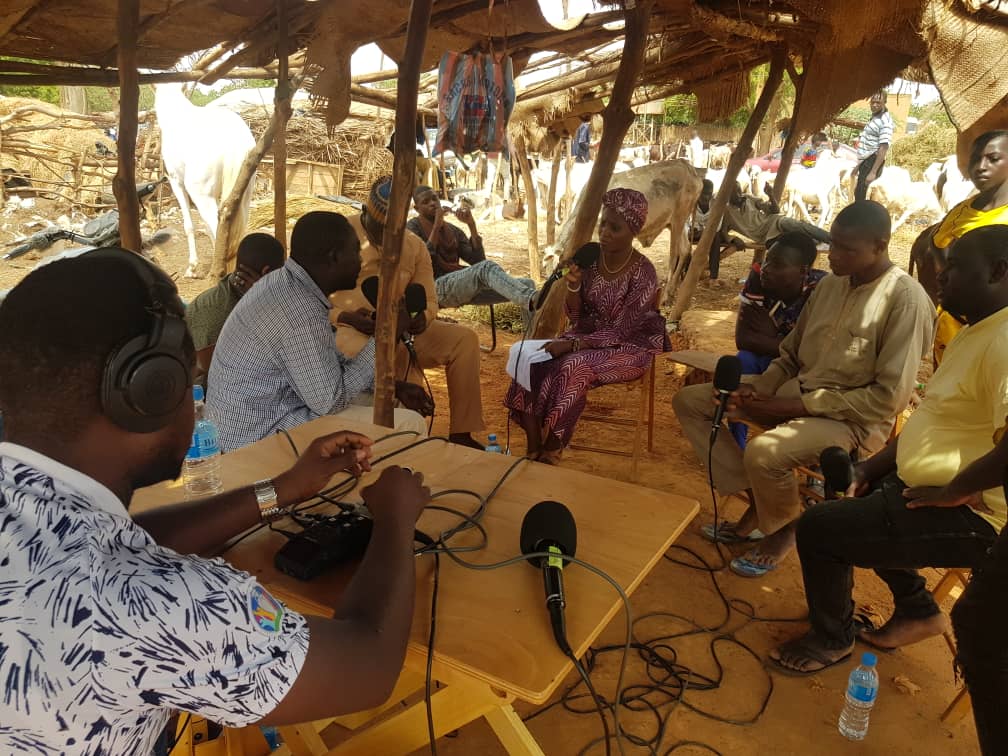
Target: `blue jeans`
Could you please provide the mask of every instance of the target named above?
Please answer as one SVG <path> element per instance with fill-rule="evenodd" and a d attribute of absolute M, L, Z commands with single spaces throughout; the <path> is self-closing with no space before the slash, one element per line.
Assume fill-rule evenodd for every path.
<path fill-rule="evenodd" d="M 523 320 L 526 325 L 531 316 L 529 301 L 536 292 L 535 282 L 530 279 L 513 277 L 504 271 L 496 262 L 485 260 L 439 277 L 434 281 L 439 308 L 455 308 L 471 303 L 478 295 L 492 293 L 518 305 L 522 312 Z"/>
<path fill-rule="evenodd" d="M 774 358 L 769 356 L 760 355 L 744 350 L 740 350 L 737 355 L 742 365 L 742 375 L 756 375 L 764 373 Z M 747 441 L 748 428 L 744 423 L 730 422 L 729 429 L 741 449 L 745 449 Z"/>

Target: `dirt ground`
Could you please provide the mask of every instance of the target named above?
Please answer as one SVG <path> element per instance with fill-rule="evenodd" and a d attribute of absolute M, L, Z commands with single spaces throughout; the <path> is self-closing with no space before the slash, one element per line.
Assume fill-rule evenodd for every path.
<path fill-rule="evenodd" d="M 951 655 L 942 637 L 879 658 L 881 688 L 866 741 L 852 744 L 837 733 L 836 725 L 852 660 L 810 679 L 797 679 L 768 673 L 759 662 L 735 646 L 717 646 L 724 678 L 717 689 L 687 692 L 681 704 L 662 707 L 669 721 L 657 753 L 664 754 L 679 740 L 698 741 L 723 754 L 941 754 L 978 754 L 975 733 L 970 717 L 946 727 L 938 717 L 957 692 Z M 642 462 L 639 479 L 641 485 L 699 499 L 702 510 L 678 542 L 714 562 L 718 558 L 712 547 L 699 537 L 700 525 L 712 519 L 712 505 L 705 478 L 674 417 L 669 401 L 681 385 L 681 377 L 669 362 L 659 359 L 656 388 L 655 446 Z M 797 559 L 793 556 L 765 580 L 745 580 L 723 570 L 715 576 L 724 595 L 752 603 L 758 616 L 789 619 L 752 622 L 736 611 L 719 634 L 728 634 L 749 645 L 762 660 L 773 645 L 804 631 L 805 608 Z M 719 624 L 725 611 L 708 575 L 663 560 L 632 597 L 635 616 L 673 611 L 704 627 Z M 529 728 L 547 755 L 572 756 L 601 734 L 597 715 L 577 715 L 555 706 L 529 722 Z M 508 437 L 508 425 L 502 403 L 507 350 L 517 337 L 501 332 L 496 352 L 482 356 L 481 379 L 487 432 L 496 432 L 503 443 Z M 524 221 L 480 224 L 489 254 L 515 275 L 529 274 Z M 713 310 L 734 309 L 739 278 L 745 275 L 749 261 L 737 254 L 723 263 L 721 282 L 702 282 L 693 306 Z M 506 752 L 482 720 L 437 743 L 442 756 L 498 755 Z M 671 642 L 680 663 L 701 674 L 716 678 L 719 665 L 708 650 L 713 633 L 702 633 Z M 565 454 L 564 466 L 605 477 L 630 480 L 629 461 L 622 458 L 575 451 Z M 892 608 L 885 586 L 871 572 L 857 571 L 855 600 L 886 617 Z M 617 385 L 593 392 L 588 406 L 604 412 L 633 406 L 637 395 Z M 574 439 L 599 445 L 630 447 L 628 432 L 583 423 Z M 157 260 L 172 274 L 181 275 L 186 259 L 184 234 L 176 218 L 174 239 L 157 253 Z M 41 258 L 35 253 L 10 262 L 0 262 L 0 290 L 14 286 Z M 636 636 L 644 640 L 683 631 L 683 622 L 656 616 L 637 622 Z M 593 676 L 600 693 L 611 701 L 620 657 L 612 653 L 601 658 Z M 626 731 L 648 738 L 656 731 L 653 714 L 623 708 L 620 718 Z M 0 215 L 0 245 L 10 240 L 32 216 L 48 211 L 42 203 L 35 210 Z M 438 410 L 433 433 L 447 434 L 447 398 L 442 371 L 429 372 Z M 920 227 L 904 227 L 893 242 L 893 258 L 905 267 L 909 245 Z M 662 278 L 667 271 L 667 236 L 663 234 L 648 252 Z M 752 725 L 727 724 L 699 713 L 708 712 L 728 720 L 751 720 L 772 681 L 772 692 L 766 709 Z M 212 284 L 209 280 L 176 278 L 181 293 L 188 300 Z M 625 631 L 621 616 L 606 629 L 599 644 L 621 643 Z M 635 656 L 629 660 L 627 684 L 647 682 L 644 664 Z M 519 428 L 511 427 L 511 453 L 525 451 Z M 898 677 L 919 686 L 919 693 L 906 693 L 893 682 Z M 678 754 L 708 754 L 712 751 L 690 745 L 674 750 Z M 199 233 L 200 253 L 210 255 L 209 236 Z M 489 343 L 489 327 L 474 323 L 483 343 Z M 518 703 L 521 716 L 533 714 L 534 708 Z M 627 743 L 626 754 L 648 752 Z M 604 753 L 598 744 L 587 753 Z M 938 573 L 926 571 L 932 583 Z"/>

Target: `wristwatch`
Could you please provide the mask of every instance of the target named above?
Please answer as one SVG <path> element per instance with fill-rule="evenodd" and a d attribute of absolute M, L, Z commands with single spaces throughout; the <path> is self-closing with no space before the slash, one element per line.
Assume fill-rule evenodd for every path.
<path fill-rule="evenodd" d="M 266 479 L 258 481 L 254 485 L 254 490 L 258 505 L 262 521 L 267 523 L 272 522 L 286 515 L 286 510 L 278 504 L 278 500 L 277 493 L 272 480 Z"/>

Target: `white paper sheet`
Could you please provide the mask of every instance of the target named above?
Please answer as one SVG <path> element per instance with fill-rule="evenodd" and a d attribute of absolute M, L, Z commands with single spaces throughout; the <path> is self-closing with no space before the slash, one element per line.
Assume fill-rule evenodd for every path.
<path fill-rule="evenodd" d="M 526 390 L 531 391 L 530 373 L 532 364 L 552 360 L 552 355 L 541 348 L 551 340 L 524 340 L 516 343 L 511 346 L 506 367 L 507 373 L 513 378 Z"/>

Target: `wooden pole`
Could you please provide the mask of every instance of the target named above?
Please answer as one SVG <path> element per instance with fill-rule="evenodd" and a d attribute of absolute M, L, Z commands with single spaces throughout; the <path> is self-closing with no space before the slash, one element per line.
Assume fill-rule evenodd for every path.
<path fill-rule="evenodd" d="M 590 176 L 582 192 L 568 247 L 558 251 L 561 261 L 569 258 L 575 249 L 591 239 L 600 211 L 602 198 L 613 172 L 623 140 L 634 119 L 634 114 L 630 104 L 637 80 L 643 67 L 649 26 L 654 0 L 640 0 L 634 5 L 628 2 L 625 11 L 625 41 L 610 100 L 603 113 L 603 128 L 598 150 Z M 538 312 L 534 328 L 536 338 L 554 337 L 563 326 L 563 304 L 567 287 L 553 286 L 544 305 Z"/>
<path fill-rule="evenodd" d="M 119 124 L 117 140 L 117 171 L 113 181 L 113 189 L 119 213 L 121 247 L 140 253 L 141 247 L 139 200 L 136 193 L 135 158 L 138 121 L 139 86 L 136 49 L 139 21 L 139 4 L 133 0 L 119 0 L 117 12 L 117 32 L 118 38 L 117 63 L 120 93 L 119 104 Z"/>
<path fill-rule="evenodd" d="M 773 201 L 779 203 L 783 193 L 792 164 L 795 150 L 798 144 L 799 134 L 797 127 L 797 120 L 803 97 L 805 79 L 808 68 L 808 58 L 806 58 L 803 68 L 803 73 L 799 75 L 795 73 L 791 75 L 795 88 L 795 101 L 791 117 L 791 124 L 781 152 L 781 160 L 773 187 Z M 789 69 L 789 74 L 795 70 L 792 64 Z"/>
<path fill-rule="evenodd" d="M 691 262 L 684 280 L 676 289 L 674 302 L 669 319 L 670 323 L 678 321 L 689 306 L 701 273 L 708 266 L 708 253 L 720 228 L 725 209 L 736 183 L 736 179 L 746 160 L 756 134 L 768 110 L 770 103 L 782 80 L 787 51 L 782 47 L 775 49 L 771 61 L 769 75 L 754 109 L 731 156 L 719 190 L 712 203 L 707 223 L 699 241 L 693 251 Z"/>
<path fill-rule="evenodd" d="M 556 188 L 565 140 L 561 137 L 558 141 L 554 153 L 551 169 L 551 173 L 547 199 L 546 243 L 551 246 L 555 243 L 556 229 Z"/>
<path fill-rule="evenodd" d="M 528 159 L 526 142 L 523 134 L 518 134 L 514 140 L 514 156 L 517 161 L 521 174 L 526 197 L 526 208 L 527 236 L 530 277 L 537 283 L 541 283 L 542 279 L 541 268 L 541 255 L 538 244 L 538 229 L 537 194 L 532 177 Z"/>
<path fill-rule="evenodd" d="M 571 139 L 567 137 L 564 141 L 565 167 L 565 189 L 563 201 L 563 206 L 564 210 L 563 217 L 565 221 L 572 210 L 573 198 L 573 192 L 571 182 L 571 177 L 574 160 L 571 148 L 572 148 Z"/>
<path fill-rule="evenodd" d="M 379 285 L 375 335 L 376 345 L 374 423 L 385 427 L 394 427 L 395 377 L 395 353 L 398 340 L 396 330 L 398 310 L 395 284 L 405 232 L 405 225 L 415 179 L 416 167 L 415 123 L 417 112 L 418 88 L 421 64 L 433 0 L 412 0 L 406 34 L 406 43 L 403 57 L 398 63 L 399 75 L 396 108 L 393 177 L 379 265 Z"/>
<path fill-rule="evenodd" d="M 291 96 L 288 67 L 288 25 L 286 0 L 277 0 L 277 42 L 278 76 L 275 90 L 274 111 L 280 115 L 273 147 L 274 163 L 274 235 L 285 249 L 287 248 L 286 215 L 286 193 L 287 189 L 286 172 L 287 149 L 286 136 L 286 125 L 291 113 Z"/>

